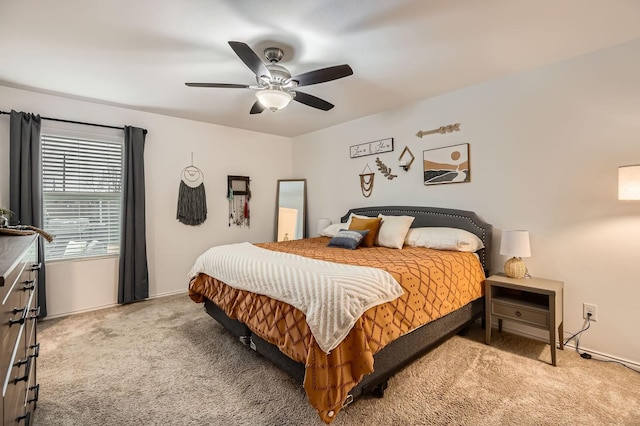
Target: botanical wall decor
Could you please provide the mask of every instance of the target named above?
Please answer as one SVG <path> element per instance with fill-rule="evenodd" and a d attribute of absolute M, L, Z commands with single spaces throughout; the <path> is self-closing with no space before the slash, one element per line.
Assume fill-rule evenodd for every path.
<path fill-rule="evenodd" d="M 462 144 L 452 146 L 423 151 L 424 175 L 424 184 L 428 185 L 448 183 L 466 182 L 470 182 L 469 149 L 469 144 Z"/>
<path fill-rule="evenodd" d="M 355 158 L 370 155 L 393 151 L 394 148 L 393 143 L 393 138 L 389 138 L 381 140 L 355 145 L 350 146 L 350 158 Z"/>
<path fill-rule="evenodd" d="M 436 129 L 425 131 L 420 130 L 416 135 L 418 137 L 422 138 L 422 137 L 427 135 L 440 133 L 441 134 L 450 133 L 454 131 L 460 131 L 460 123 L 456 123 L 451 125 L 442 126 Z"/>
<path fill-rule="evenodd" d="M 377 156 L 376 158 L 376 163 L 380 172 L 388 179 L 391 180 L 398 176 L 391 173 L 391 168 L 387 167 Z"/>

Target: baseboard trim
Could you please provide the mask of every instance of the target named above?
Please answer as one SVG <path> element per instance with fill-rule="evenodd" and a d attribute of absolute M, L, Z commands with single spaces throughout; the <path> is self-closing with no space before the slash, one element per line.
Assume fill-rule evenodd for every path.
<path fill-rule="evenodd" d="M 79 310 L 62 313 L 57 314 L 53 315 L 48 315 L 44 318 L 38 321 L 45 321 L 58 318 L 65 317 L 72 315 L 80 314 L 95 311 L 115 307 L 120 305 L 116 303 L 117 304 L 108 304 Z"/>
<path fill-rule="evenodd" d="M 580 346 L 580 352 L 587 352 L 599 360 L 610 362 L 616 362 L 622 364 L 631 369 L 640 372 L 640 363 L 616 357 L 612 355 L 593 350 L 583 346 Z M 549 343 L 548 339 L 543 339 L 538 335 L 530 333 L 520 328 L 516 329 L 508 326 L 503 322 L 503 330 L 506 332 L 539 341 Z M 569 343 L 564 347 L 575 349 L 575 344 Z M 572 335 L 570 333 L 564 333 L 569 335 L 564 337 L 564 340 Z"/>
<path fill-rule="evenodd" d="M 41 321 L 58 318 L 90 312 L 100 310 L 116 307 L 121 305 L 116 303 L 112 303 L 84 309 L 52 315 L 48 315 L 48 316 L 40 320 Z M 148 300 L 171 296 L 181 294 L 185 294 L 188 292 L 188 288 L 179 290 L 161 293 L 154 295 L 150 296 L 143 300 Z"/>
<path fill-rule="evenodd" d="M 153 299 L 170 296 L 181 294 L 185 294 L 188 293 L 188 289 L 179 289 L 181 290 L 177 290 L 168 292 L 160 293 L 155 295 L 149 296 L 148 300 L 149 299 Z"/>
<path fill-rule="evenodd" d="M 631 369 L 635 371 L 640 372 L 640 364 L 632 361 L 616 357 L 612 355 L 600 352 L 581 346 L 580 349 L 580 353 L 588 352 L 594 359 L 607 362 L 614 362 L 622 364 Z M 564 347 L 576 348 L 574 344 L 568 344 Z"/>

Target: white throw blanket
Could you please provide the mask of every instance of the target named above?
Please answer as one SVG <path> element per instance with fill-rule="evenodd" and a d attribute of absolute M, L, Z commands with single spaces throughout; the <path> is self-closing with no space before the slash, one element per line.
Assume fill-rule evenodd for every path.
<path fill-rule="evenodd" d="M 268 296 L 274 299 L 290 304 L 305 314 L 310 329 L 318 345 L 325 353 L 329 353 L 345 338 L 360 316 L 371 307 L 393 300 L 402 295 L 404 290 L 392 276 L 386 271 L 374 268 L 341 264 L 312 259 L 301 256 L 259 248 L 249 243 L 240 243 L 213 247 L 198 258 L 188 275 L 190 279 L 200 273 L 204 273 L 221 281 L 234 288 Z"/>

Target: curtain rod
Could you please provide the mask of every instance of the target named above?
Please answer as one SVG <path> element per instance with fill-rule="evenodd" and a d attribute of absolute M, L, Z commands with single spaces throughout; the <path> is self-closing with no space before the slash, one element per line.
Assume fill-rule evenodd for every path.
<path fill-rule="evenodd" d="M 44 120 L 61 122 L 68 123 L 86 125 L 98 127 L 109 128 L 113 129 L 124 130 L 124 127 L 120 127 L 107 125 L 99 124 L 84 122 L 69 120 L 45 117 L 39 117 Z M 10 116 L 10 112 L 0 111 L 0 115 L 5 114 Z M 144 133 L 146 134 L 148 130 L 144 129 Z"/>

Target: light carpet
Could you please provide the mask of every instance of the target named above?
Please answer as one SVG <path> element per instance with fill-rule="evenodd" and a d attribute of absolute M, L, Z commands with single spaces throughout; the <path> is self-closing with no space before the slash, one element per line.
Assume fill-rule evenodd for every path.
<path fill-rule="evenodd" d="M 37 369 L 41 390 L 33 424 L 37 426 L 81 425 L 324 425 L 308 402 L 302 387 L 263 358 L 243 346 L 184 294 L 40 322 L 39 329 L 41 348 Z M 333 425 L 612 425 L 640 425 L 640 375 L 622 366 L 581 359 L 573 349 L 558 351 L 558 367 L 550 366 L 549 345 L 505 333 L 495 331 L 491 347 L 484 344 L 484 330 L 475 325 L 466 336 L 455 336 L 391 378 L 384 398 L 363 397 L 339 413 Z"/>

